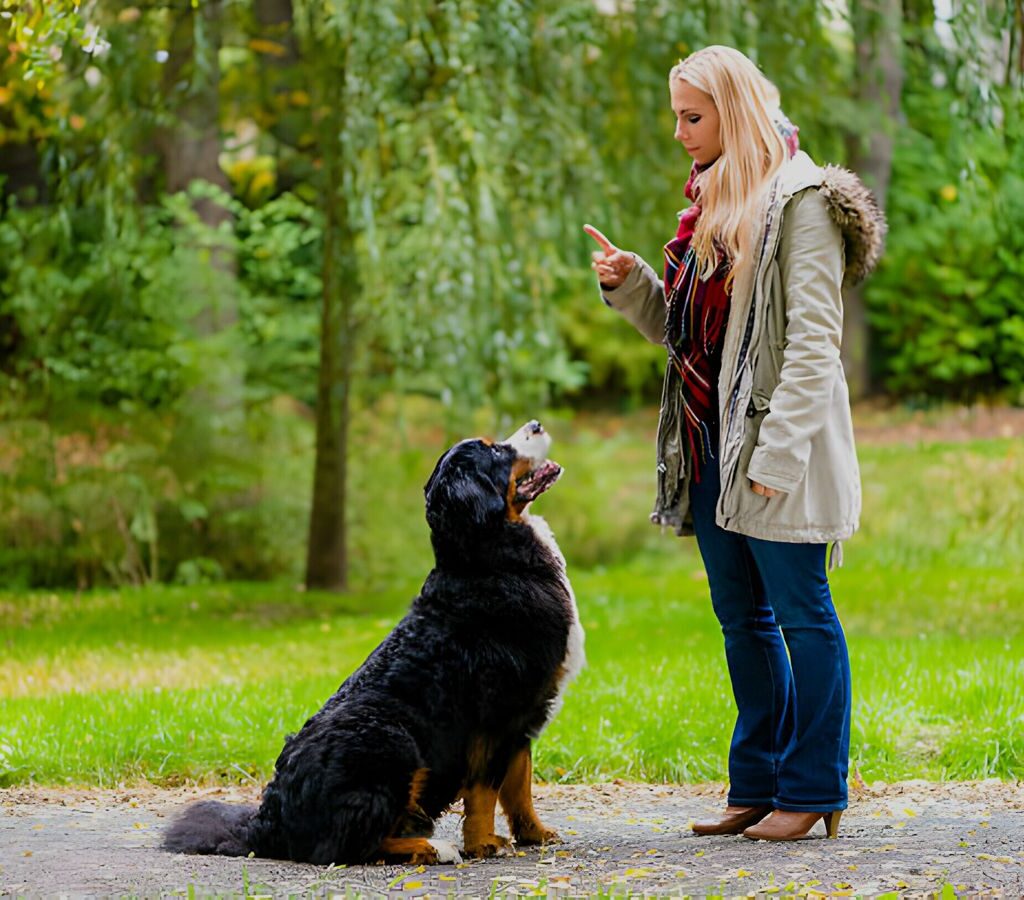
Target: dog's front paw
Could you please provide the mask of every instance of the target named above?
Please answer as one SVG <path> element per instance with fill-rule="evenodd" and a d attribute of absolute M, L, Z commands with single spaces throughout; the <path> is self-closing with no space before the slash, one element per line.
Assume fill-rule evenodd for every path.
<path fill-rule="evenodd" d="M 516 843 L 523 846 L 527 846 L 562 843 L 560 835 L 555 831 L 546 827 L 541 822 L 534 824 L 528 825 L 518 830 L 515 836 Z"/>
<path fill-rule="evenodd" d="M 501 855 L 505 855 L 509 852 L 511 845 L 510 841 L 501 835 L 491 834 L 473 844 L 465 846 L 465 852 L 468 857 L 475 858 L 488 858 Z"/>

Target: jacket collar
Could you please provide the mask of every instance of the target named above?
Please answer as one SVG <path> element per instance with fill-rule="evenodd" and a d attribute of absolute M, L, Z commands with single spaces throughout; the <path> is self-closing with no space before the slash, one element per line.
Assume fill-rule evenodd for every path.
<path fill-rule="evenodd" d="M 844 238 L 845 264 L 844 285 L 851 285 L 863 280 L 875 268 L 882 253 L 887 226 L 884 214 L 870 191 L 855 173 L 836 165 L 817 166 L 804 151 L 800 151 L 783 166 L 776 177 L 778 188 L 777 199 L 783 204 L 799 191 L 809 187 L 817 187 L 824 200 L 830 216 L 840 229 Z"/>

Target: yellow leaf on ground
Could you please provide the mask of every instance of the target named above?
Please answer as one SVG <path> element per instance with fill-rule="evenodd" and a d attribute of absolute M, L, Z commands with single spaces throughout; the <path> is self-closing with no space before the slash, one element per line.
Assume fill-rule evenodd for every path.
<path fill-rule="evenodd" d="M 736 875 L 737 878 L 743 878 L 751 876 L 753 872 L 741 868 L 737 870 Z"/>
<path fill-rule="evenodd" d="M 402 884 L 403 890 L 413 890 L 418 889 L 423 887 L 423 881 L 407 881 Z"/>
<path fill-rule="evenodd" d="M 443 881 L 455 881 L 457 880 L 455 876 L 441 874 L 438 876 L 438 880 Z"/>

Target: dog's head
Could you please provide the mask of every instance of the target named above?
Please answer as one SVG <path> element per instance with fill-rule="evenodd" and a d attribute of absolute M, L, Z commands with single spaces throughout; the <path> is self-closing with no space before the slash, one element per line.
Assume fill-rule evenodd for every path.
<path fill-rule="evenodd" d="M 465 440 L 452 447 L 441 457 L 425 487 L 427 521 L 435 538 L 462 545 L 487 533 L 497 533 L 509 522 L 518 523 L 527 505 L 552 486 L 562 473 L 562 467 L 546 458 L 552 439 L 538 422 L 530 421 L 501 443 L 478 439 Z"/>

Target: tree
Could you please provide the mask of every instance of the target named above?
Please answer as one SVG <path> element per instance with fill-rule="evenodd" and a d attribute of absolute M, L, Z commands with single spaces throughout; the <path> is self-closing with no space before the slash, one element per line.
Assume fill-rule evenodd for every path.
<path fill-rule="evenodd" d="M 856 100 L 861 111 L 859 120 L 869 123 L 869 128 L 851 133 L 848 140 L 848 161 L 850 166 L 863 177 L 874 193 L 881 208 L 885 210 L 892 170 L 895 132 L 900 120 L 904 73 L 902 61 L 902 38 L 903 28 L 901 0 L 857 0 L 850 8 L 855 46 Z M 844 292 L 844 329 L 842 356 L 852 399 L 863 397 L 870 388 L 868 322 L 863 287 L 858 285 Z"/>
<path fill-rule="evenodd" d="M 569 199 L 591 189 L 583 167 L 593 161 L 582 123 L 587 86 L 583 77 L 586 49 L 595 32 L 595 8 L 588 2 L 513 2 L 483 7 L 469 0 L 435 5 L 402 0 L 308 1 L 295 12 L 304 36 L 300 54 L 315 92 L 313 106 L 318 128 L 319 191 L 324 203 L 323 304 L 317 419 L 317 457 L 306 576 L 308 586 L 344 587 L 348 441 L 352 397 L 382 375 L 391 389 L 427 392 L 443 400 L 454 423 L 489 400 L 505 416 L 533 411 L 551 386 L 579 377 L 552 336 L 557 265 L 566 235 L 576 233 L 580 222 Z"/>

